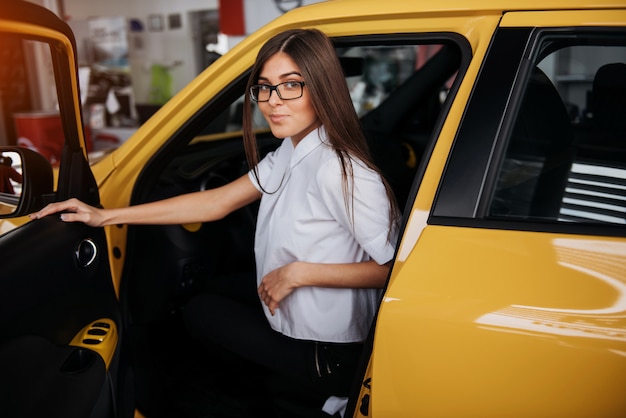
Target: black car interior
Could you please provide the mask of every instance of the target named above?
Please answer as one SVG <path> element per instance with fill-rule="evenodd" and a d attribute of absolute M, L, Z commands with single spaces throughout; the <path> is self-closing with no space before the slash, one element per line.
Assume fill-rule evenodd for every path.
<path fill-rule="evenodd" d="M 77 332 L 86 325 L 101 318 L 107 318 L 111 324 L 120 323 L 118 303 L 114 293 L 108 261 L 99 251 L 89 266 L 79 266 L 71 249 L 79 242 L 90 240 L 101 249 L 106 250 L 104 231 L 77 224 L 67 225 L 52 217 L 27 224 L 13 231 L 13 245 L 0 246 L 1 255 L 19 262 L 2 264 L 2 278 L 14 277 L 20 280 L 3 280 L 0 289 L 2 318 L 0 325 L 2 332 L 0 345 L 0 416 L 22 416 L 109 417 L 117 407 L 111 383 L 117 381 L 118 359 L 113 360 L 114 364 L 107 364 L 96 350 L 98 335 L 88 342 L 74 341 Z M 33 247 L 32 235 L 38 237 L 39 242 Z M 31 262 L 36 253 L 37 263 Z M 29 266 L 26 273 L 23 265 Z"/>
<path fill-rule="evenodd" d="M 542 70 L 535 68 L 530 78 L 517 118 L 504 163 L 514 166 L 520 161 L 535 161 L 538 168 L 532 173 L 532 162 L 523 166 L 529 173 L 523 176 L 514 167 L 515 174 L 510 177 L 516 184 L 507 184 L 507 178 L 503 175 L 500 179 L 500 185 L 494 197 L 494 202 L 491 207 L 491 215 L 532 216 L 553 219 L 557 217 L 563 196 L 567 179 L 573 159 L 573 148 L 574 134 L 566 108 L 556 88 Z"/>
<path fill-rule="evenodd" d="M 614 155 L 616 161 L 626 161 L 626 62 L 615 62 L 606 64 L 599 68 L 594 77 L 591 94 L 592 110 L 594 117 L 594 121 L 591 127 L 594 133 L 596 147 L 607 150 Z"/>

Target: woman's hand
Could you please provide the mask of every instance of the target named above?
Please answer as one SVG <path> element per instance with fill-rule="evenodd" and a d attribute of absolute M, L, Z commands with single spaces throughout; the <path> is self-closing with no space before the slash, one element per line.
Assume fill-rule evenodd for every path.
<path fill-rule="evenodd" d="M 97 227 L 102 226 L 104 222 L 103 209 L 96 208 L 86 204 L 77 199 L 73 198 L 65 201 L 53 203 L 48 205 L 38 212 L 29 215 L 30 219 L 39 219 L 52 214 L 62 212 L 60 216 L 61 220 L 65 222 L 82 222 L 90 226 Z"/>
<path fill-rule="evenodd" d="M 298 287 L 298 278 L 305 263 L 294 262 L 272 271 L 263 278 L 258 288 L 258 293 L 262 301 L 268 308 L 273 316 L 276 310 L 279 306 L 280 302 Z"/>
<path fill-rule="evenodd" d="M 258 288 L 258 293 L 262 301 L 269 309 L 273 316 L 280 302 L 297 288 L 307 286 L 312 286 L 334 288 L 372 288 L 379 289 L 384 287 L 391 265 L 391 261 L 382 265 L 378 264 L 373 260 L 354 263 L 332 264 L 300 262 L 290 263 L 271 272 L 263 278 Z"/>

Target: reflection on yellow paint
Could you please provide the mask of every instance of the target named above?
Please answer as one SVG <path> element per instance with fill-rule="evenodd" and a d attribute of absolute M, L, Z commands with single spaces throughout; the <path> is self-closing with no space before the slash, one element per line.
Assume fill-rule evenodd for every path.
<path fill-rule="evenodd" d="M 536 332 L 560 336 L 611 340 L 626 342 L 626 243 L 606 240 L 591 240 L 561 238 L 553 240 L 553 247 L 559 264 L 563 267 L 576 271 L 587 279 L 593 281 L 595 286 L 612 289 L 611 296 L 595 299 L 599 306 L 582 309 L 576 306 L 566 307 L 548 307 L 517 305 L 511 305 L 482 316 L 475 322 L 482 325 L 505 328 L 513 332 Z"/>
<path fill-rule="evenodd" d="M 396 256 L 397 261 L 404 262 L 417 242 L 427 224 L 427 220 L 430 212 L 422 210 L 416 209 L 412 211 L 411 216 L 403 234 L 402 242 L 399 248 L 397 258 Z"/>

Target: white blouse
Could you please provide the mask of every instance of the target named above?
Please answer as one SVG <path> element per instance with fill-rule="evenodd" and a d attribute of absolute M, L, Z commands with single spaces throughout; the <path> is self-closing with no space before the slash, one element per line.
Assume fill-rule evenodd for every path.
<path fill-rule="evenodd" d="M 249 176 L 255 186 L 262 193 L 256 230 L 255 249 L 258 285 L 264 276 L 275 269 L 295 261 L 318 263 L 349 263 L 373 260 L 382 265 L 393 258 L 397 231 L 395 227 L 389 241 L 389 203 L 380 176 L 357 161 L 352 160 L 354 180 L 354 198 L 348 200 L 353 207 L 353 213 L 347 210 L 344 197 L 340 161 L 331 146 L 324 142 L 325 130 L 321 127 L 310 133 L 294 148 L 290 138 L 285 139 L 279 148 L 265 157 L 258 165 L 259 184 L 251 170 Z M 293 338 L 329 342 L 359 342 L 366 338 L 379 301 L 380 291 L 375 289 L 300 287 L 281 301 L 273 317 L 263 304 L 268 321 L 273 329 Z"/>

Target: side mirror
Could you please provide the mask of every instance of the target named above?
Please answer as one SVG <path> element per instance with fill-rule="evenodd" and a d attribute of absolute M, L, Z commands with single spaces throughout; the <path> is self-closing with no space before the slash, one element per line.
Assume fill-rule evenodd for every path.
<path fill-rule="evenodd" d="M 0 151 L 0 218 L 7 218 L 24 216 L 40 209 L 44 206 L 44 196 L 53 193 L 53 177 L 52 166 L 46 158 L 34 151 L 26 148 L 1 146 Z"/>

